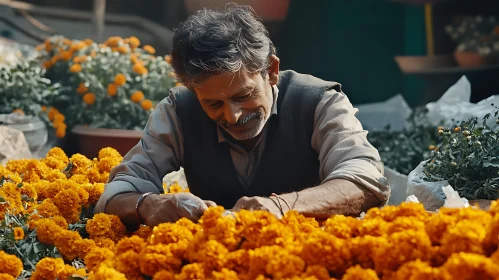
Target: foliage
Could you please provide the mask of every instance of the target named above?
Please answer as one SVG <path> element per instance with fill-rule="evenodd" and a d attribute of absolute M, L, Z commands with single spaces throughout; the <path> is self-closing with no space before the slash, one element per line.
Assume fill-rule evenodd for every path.
<path fill-rule="evenodd" d="M 432 152 L 428 158 L 424 172 L 425 176 L 424 179 L 428 181 L 436 181 L 447 180 L 460 195 L 470 199 L 490 199 L 494 200 L 499 198 L 499 132 L 497 128 L 491 128 L 486 126 L 486 122 L 492 115 L 488 114 L 483 117 L 482 123 L 479 123 L 478 118 L 474 117 L 455 126 L 449 128 L 439 127 L 438 132 L 441 136 L 437 149 Z M 499 111 L 495 111 L 494 116 L 498 116 Z"/>
<path fill-rule="evenodd" d="M 57 36 L 49 39 L 38 48 L 42 55 L 40 59 L 47 70 L 47 77 L 54 81 L 62 84 L 65 88 L 60 95 L 51 101 L 51 105 L 65 116 L 66 123 L 69 128 L 75 125 L 87 125 L 91 127 L 142 130 L 146 123 L 149 115 L 159 101 L 168 96 L 169 89 L 176 85 L 172 68 L 169 62 L 169 57 L 153 56 L 155 50 L 150 46 L 139 47 L 140 41 L 134 37 L 123 39 L 119 37 L 111 37 L 103 44 L 97 44 L 88 39 L 83 41 L 71 40 Z"/>
<path fill-rule="evenodd" d="M 42 105 L 46 105 L 51 99 L 58 95 L 59 91 L 59 85 L 51 83 L 50 79 L 45 78 L 45 70 L 39 66 L 37 60 L 26 60 L 12 66 L 0 65 L 0 105 L 0 114 L 9 114 L 16 110 L 20 110 L 24 113 L 30 115 L 37 115 L 41 113 L 42 109 Z"/>
<path fill-rule="evenodd" d="M 438 137 L 435 127 L 428 125 L 425 119 L 427 110 L 423 107 L 415 109 L 407 121 L 408 125 L 403 131 L 390 131 L 389 127 L 382 131 L 377 131 L 369 132 L 368 139 L 371 144 L 378 149 L 384 165 L 400 173 L 407 175 L 419 165 L 430 152 L 429 147 L 436 144 Z"/>

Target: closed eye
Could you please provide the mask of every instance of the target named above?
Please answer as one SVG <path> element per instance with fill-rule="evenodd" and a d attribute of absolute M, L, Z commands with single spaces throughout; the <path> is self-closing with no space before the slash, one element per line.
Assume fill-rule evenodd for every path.
<path fill-rule="evenodd" d="M 223 102 L 221 101 L 216 101 L 218 102 L 214 102 L 206 106 L 209 108 L 216 109 L 216 108 L 220 108 L 223 104 Z"/>
<path fill-rule="evenodd" d="M 234 97 L 234 100 L 238 102 L 246 101 L 247 100 L 251 97 L 252 93 L 247 93 L 249 94 L 246 94 L 242 96 L 240 96 Z"/>

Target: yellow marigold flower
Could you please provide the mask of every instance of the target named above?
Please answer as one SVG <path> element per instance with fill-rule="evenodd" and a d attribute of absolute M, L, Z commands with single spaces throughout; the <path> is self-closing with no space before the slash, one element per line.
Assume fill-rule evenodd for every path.
<path fill-rule="evenodd" d="M 202 279 L 206 279 L 206 278 L 203 265 L 198 263 L 194 263 L 192 264 L 188 264 L 183 267 L 179 275 L 175 277 L 179 280 Z"/>
<path fill-rule="evenodd" d="M 180 242 L 184 239 L 187 243 L 193 239 L 193 236 L 190 230 L 177 224 L 165 223 L 154 227 L 150 242 L 154 245 L 159 244 L 167 244 L 176 242 Z"/>
<path fill-rule="evenodd" d="M 151 54 L 155 54 L 156 50 L 151 46 L 150 45 L 146 45 L 143 47 L 144 51 L 145 51 Z"/>
<path fill-rule="evenodd" d="M 64 151 L 60 148 L 59 147 L 55 147 L 51 149 L 50 149 L 47 154 L 46 157 L 51 157 L 59 159 L 66 162 L 67 163 L 69 159 L 68 158 Z M 57 167 L 51 166 L 49 167 L 57 169 Z"/>
<path fill-rule="evenodd" d="M 336 215 L 326 220 L 325 224 L 324 231 L 330 233 L 339 238 L 347 239 L 354 237 L 358 235 L 358 228 L 361 223 L 361 221 L 355 218 L 351 217 L 346 217 L 342 215 Z"/>
<path fill-rule="evenodd" d="M 195 223 L 188 219 L 184 217 L 175 222 L 175 224 L 187 229 L 191 232 L 193 236 L 198 232 L 202 231 L 202 227 L 198 224 Z"/>
<path fill-rule="evenodd" d="M 62 229 L 66 229 L 68 228 L 68 224 L 65 218 L 61 216 L 57 215 L 54 216 L 50 218 Z"/>
<path fill-rule="evenodd" d="M 140 267 L 139 265 L 140 257 L 138 253 L 134 251 L 127 251 L 121 254 L 117 254 L 116 261 L 114 267 L 116 270 L 126 275 L 128 279 L 140 277 L 141 275 Z"/>
<path fill-rule="evenodd" d="M 130 237 L 126 237 L 120 240 L 117 244 L 115 248 L 115 253 L 118 255 L 122 254 L 128 251 L 133 251 L 137 253 L 141 253 L 139 252 L 146 246 L 146 242 L 141 237 L 137 236 L 132 236 Z"/>
<path fill-rule="evenodd" d="M 118 47 L 120 43 L 124 42 L 123 41 L 123 40 L 120 36 L 109 37 L 105 44 L 110 47 Z"/>
<path fill-rule="evenodd" d="M 136 103 L 140 102 L 143 98 L 144 100 L 144 93 L 141 91 L 136 91 L 132 94 L 131 99 L 132 101 Z"/>
<path fill-rule="evenodd" d="M 249 267 L 249 262 L 250 258 L 249 251 L 244 249 L 240 249 L 235 251 L 230 252 L 226 255 L 226 259 L 225 266 L 228 269 L 238 271 L 236 272 L 248 271 Z"/>
<path fill-rule="evenodd" d="M 158 244 L 160 245 L 150 245 L 143 249 L 140 253 L 140 269 L 143 274 L 150 276 L 152 276 L 163 269 L 171 271 L 174 271 L 181 268 L 182 264 L 182 259 L 178 257 L 173 254 L 170 245 Z"/>
<path fill-rule="evenodd" d="M 329 280 L 330 278 L 328 270 L 323 266 L 317 265 L 309 265 L 308 267 L 307 265 L 306 271 L 300 275 L 301 278 L 314 277 L 318 280 Z"/>
<path fill-rule="evenodd" d="M 499 240 L 499 215 L 496 215 L 493 220 L 486 228 L 486 235 L 483 242 L 483 246 L 487 254 L 489 254 L 493 252 L 498 246 Z"/>
<path fill-rule="evenodd" d="M 127 233 L 127 230 L 125 226 L 121 221 L 119 217 L 115 215 L 108 215 L 111 222 L 111 231 L 113 233 L 109 236 L 115 243 L 122 239 Z"/>
<path fill-rule="evenodd" d="M 16 240 L 20 240 L 24 239 L 25 234 L 23 229 L 21 228 L 23 227 L 16 227 L 13 229 L 14 235 L 14 239 Z"/>
<path fill-rule="evenodd" d="M 110 234 L 111 222 L 111 221 L 110 217 L 106 214 L 102 213 L 99 213 L 94 215 L 92 219 L 88 220 L 87 224 L 86 225 L 86 229 L 89 234 L 92 238 L 101 236 L 105 236 L 109 234 Z"/>
<path fill-rule="evenodd" d="M 118 48 L 117 46 L 117 51 L 122 54 L 125 54 L 129 52 L 129 49 L 127 47 L 123 46 L 119 46 Z"/>
<path fill-rule="evenodd" d="M 45 218 L 53 217 L 54 216 L 59 215 L 59 211 L 57 207 L 52 203 L 51 199 L 44 199 L 40 204 L 35 207 L 36 211 L 37 209 L 38 214 Z"/>
<path fill-rule="evenodd" d="M 499 266 L 490 259 L 485 256 L 469 253 L 464 253 L 462 252 L 460 253 L 453 254 L 441 268 L 443 270 L 447 271 L 451 275 L 452 279 L 499 279 Z"/>
<path fill-rule="evenodd" d="M 0 250 L 0 272 L 3 273 L 10 275 L 16 278 L 20 275 L 23 269 L 22 261 L 14 255 L 7 254 L 2 250 Z"/>
<path fill-rule="evenodd" d="M 94 240 L 96 246 L 102 248 L 106 248 L 114 251 L 115 247 L 115 242 L 112 240 L 106 237 L 96 237 L 91 240 Z"/>
<path fill-rule="evenodd" d="M 139 60 L 137 54 L 133 53 L 135 54 L 131 54 L 130 56 L 130 60 L 133 64 L 137 64 L 141 62 Z"/>
<path fill-rule="evenodd" d="M 127 280 L 126 276 L 122 273 L 121 273 L 110 267 L 105 264 L 103 264 L 98 267 L 94 274 L 89 276 L 88 280 L 109 280 L 113 279 L 118 280 Z"/>
<path fill-rule="evenodd" d="M 54 123 L 57 122 L 64 122 L 65 120 L 65 116 L 62 114 L 61 113 L 57 113 L 56 115 L 55 113 L 54 120 L 53 119 Z"/>
<path fill-rule="evenodd" d="M 97 247 L 93 249 L 85 256 L 84 261 L 88 271 L 93 271 L 98 268 L 100 264 L 106 261 L 114 259 L 115 255 L 112 251 L 106 248 L 101 248 Z"/>
<path fill-rule="evenodd" d="M 94 93 L 87 93 L 83 96 L 83 100 L 86 104 L 90 105 L 94 104 L 94 103 L 96 99 L 96 97 Z"/>
<path fill-rule="evenodd" d="M 175 280 L 175 275 L 171 272 L 166 270 L 162 270 L 153 275 L 153 280 Z"/>
<path fill-rule="evenodd" d="M 134 72 L 140 75 L 143 75 L 148 74 L 148 70 L 142 63 L 136 62 L 138 63 L 135 63 L 132 69 Z"/>
<path fill-rule="evenodd" d="M 82 68 L 80 64 L 76 63 L 77 64 L 73 64 L 70 68 L 70 72 L 75 73 L 81 72 Z"/>
<path fill-rule="evenodd" d="M 141 225 L 138 230 L 137 230 L 132 234 L 138 236 L 147 241 L 152 234 L 152 230 L 150 227 L 143 225 Z"/>
<path fill-rule="evenodd" d="M 213 278 L 215 280 L 238 280 L 240 279 L 236 272 L 232 270 L 230 270 L 226 268 L 222 268 L 221 272 L 215 271 L 212 272 Z"/>
<path fill-rule="evenodd" d="M 87 60 L 87 56 L 77 56 L 73 58 L 73 62 L 76 63 L 82 63 L 86 61 Z"/>
<path fill-rule="evenodd" d="M 114 84 L 116 84 L 116 86 L 123 86 L 126 82 L 126 76 L 124 74 L 120 73 L 116 75 L 114 80 Z"/>
<path fill-rule="evenodd" d="M 470 253 L 483 254 L 484 252 L 482 247 L 482 243 L 484 239 L 486 234 L 485 227 L 478 221 L 467 220 L 463 220 L 455 225 L 455 226 L 448 229 L 446 233 L 444 233 L 441 242 L 441 247 L 442 251 L 445 255 L 450 256 L 454 253 L 465 252 Z"/>
<path fill-rule="evenodd" d="M 379 217 L 376 218 L 366 219 L 365 218 L 359 226 L 358 231 L 359 229 L 359 236 L 382 236 L 386 234 L 388 230 L 389 225 L 390 224 L 385 221 Z"/>
<path fill-rule="evenodd" d="M 141 102 L 141 106 L 145 111 L 150 110 L 153 106 L 153 104 L 151 100 L 147 99 L 146 99 Z"/>
<path fill-rule="evenodd" d="M 112 97 L 115 96 L 116 96 L 117 92 L 117 85 L 113 83 L 112 83 L 108 85 L 107 89 L 108 95 Z"/>
<path fill-rule="evenodd" d="M 118 165 L 122 160 L 122 157 L 107 157 L 100 159 L 97 165 L 100 171 L 109 172 L 111 171 L 111 169 Z"/>
<path fill-rule="evenodd" d="M 76 268 L 70 265 L 67 264 L 58 272 L 57 276 L 58 278 L 56 279 L 67 279 L 75 274 L 76 274 L 77 271 Z"/>
<path fill-rule="evenodd" d="M 122 156 L 116 149 L 109 147 L 108 147 L 100 150 L 98 154 L 98 159 L 101 159 L 109 157 L 113 157 L 122 158 Z"/>
<path fill-rule="evenodd" d="M 400 267 L 396 272 L 392 274 L 390 279 L 405 279 L 424 280 L 428 279 L 443 280 L 451 280 L 452 278 L 450 274 L 446 271 L 439 268 L 435 268 L 431 267 L 428 263 L 420 261 L 420 260 L 413 261 L 407 262 Z"/>
<path fill-rule="evenodd" d="M 54 242 L 54 238 L 62 232 L 63 230 L 58 226 L 54 220 L 49 218 L 44 218 L 46 219 L 40 219 L 40 220 L 36 222 L 37 237 L 40 242 L 47 244 L 53 244 Z"/>
<path fill-rule="evenodd" d="M 204 212 L 204 214 L 199 223 L 202 227 L 205 235 L 210 237 L 210 239 L 216 240 L 222 244 L 230 251 L 234 251 L 241 242 L 242 236 L 241 237 L 240 232 L 236 227 L 236 219 L 230 217 L 226 217 L 222 216 L 224 211 L 223 207 L 217 206 L 219 207 L 211 207 Z M 249 237 L 246 235 L 248 239 Z"/>
<path fill-rule="evenodd" d="M 273 276 L 274 279 L 281 279 L 294 276 L 300 275 L 305 269 L 306 264 L 303 259 L 298 256 L 296 256 L 284 251 L 280 251 L 282 252 L 270 259 L 266 266 L 266 273 Z"/>
<path fill-rule="evenodd" d="M 54 244 L 65 260 L 71 261 L 79 257 L 79 249 L 80 249 L 77 245 L 82 239 L 78 232 L 74 231 L 66 230 L 62 230 L 62 232 L 57 235 L 54 239 Z"/>
<path fill-rule="evenodd" d="M 49 279 L 56 279 L 58 276 L 60 272 L 62 272 L 65 266 L 64 261 L 60 258 L 52 258 L 46 257 L 39 261 L 36 265 L 35 271 L 32 274 L 30 279 L 36 280 Z"/>
<path fill-rule="evenodd" d="M 64 215 L 67 213 L 71 213 L 79 210 L 80 209 L 82 204 L 80 204 L 81 201 L 78 192 L 73 189 L 67 189 L 60 191 L 54 198 L 54 203 L 58 208 L 65 218 L 69 218 Z"/>
<path fill-rule="evenodd" d="M 346 270 L 346 272 L 343 277 L 342 280 L 357 280 L 361 279 L 366 280 L 379 280 L 379 279 L 375 271 L 371 269 L 365 269 L 358 265 L 356 265 Z"/>
<path fill-rule="evenodd" d="M 97 247 L 97 246 L 94 240 L 88 239 L 79 239 L 77 240 L 76 240 L 75 244 L 77 248 L 77 256 L 82 259 L 92 250 Z"/>
<path fill-rule="evenodd" d="M 89 195 L 88 199 L 88 203 L 91 204 L 96 204 L 102 194 L 104 190 L 105 184 L 103 183 L 94 183 L 92 184 L 87 184 L 83 185 L 83 187 Z"/>
<path fill-rule="evenodd" d="M 12 276 L 12 275 L 5 273 L 0 273 L 0 280 L 15 280 L 17 279 Z M 172 279 L 174 279 L 173 277 Z"/>
<path fill-rule="evenodd" d="M 346 268 L 350 266 L 352 256 L 351 255 L 349 243 L 330 234 L 318 231 L 310 234 L 309 238 L 304 241 L 302 254 L 302 258 L 309 264 L 324 265 L 328 270 L 336 273 L 340 273 L 346 270 Z"/>

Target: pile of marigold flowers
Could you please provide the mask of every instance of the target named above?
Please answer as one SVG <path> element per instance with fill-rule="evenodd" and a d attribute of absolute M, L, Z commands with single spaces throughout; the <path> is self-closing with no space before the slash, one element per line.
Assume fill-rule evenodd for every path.
<path fill-rule="evenodd" d="M 1 236 L 0 243 L 0 279 L 13 279 L 31 274 L 31 279 L 65 279 L 70 276 L 81 279 L 314 279 L 499 279 L 499 201 L 494 202 L 488 210 L 469 208 L 458 209 L 442 208 L 436 213 L 426 212 L 422 204 L 412 203 L 370 209 L 362 219 L 337 215 L 322 222 L 290 210 L 281 220 L 264 211 L 242 211 L 233 213 L 220 207 L 210 207 L 197 224 L 184 218 L 174 223 L 165 223 L 152 228 L 144 226 L 130 233 L 117 217 L 101 213 L 93 215 L 91 209 L 101 194 L 112 167 L 121 162 L 121 155 L 111 148 L 101 150 L 98 157 L 92 160 L 78 154 L 68 158 L 59 148 L 53 148 L 43 160 L 24 160 L 12 161 L 0 167 L 2 182 L 0 189 Z M 27 253 L 29 245 L 38 244 L 38 260 Z M 166 192 L 186 191 L 176 184 L 165 188 Z"/>

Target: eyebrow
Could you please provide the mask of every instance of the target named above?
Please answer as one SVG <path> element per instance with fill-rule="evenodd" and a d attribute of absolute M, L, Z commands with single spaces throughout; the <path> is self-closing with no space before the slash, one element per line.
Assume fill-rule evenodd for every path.
<path fill-rule="evenodd" d="M 235 94 L 232 96 L 238 96 L 242 94 L 249 93 L 247 92 L 251 91 L 255 89 L 255 86 L 251 85 L 247 85 L 242 88 Z M 208 104 L 219 101 L 221 100 L 206 99 L 202 99 L 200 102 L 204 104 Z"/>

